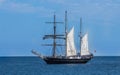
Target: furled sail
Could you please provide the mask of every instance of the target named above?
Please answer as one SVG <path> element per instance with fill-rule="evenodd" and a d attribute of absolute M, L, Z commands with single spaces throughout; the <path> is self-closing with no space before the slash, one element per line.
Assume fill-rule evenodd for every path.
<path fill-rule="evenodd" d="M 88 34 L 87 33 L 82 37 L 81 42 L 81 55 L 85 56 L 83 55 L 89 55 L 90 53 L 88 47 Z"/>
<path fill-rule="evenodd" d="M 76 55 L 76 50 L 74 42 L 74 26 L 70 31 L 67 36 L 67 56 L 72 56 Z"/>

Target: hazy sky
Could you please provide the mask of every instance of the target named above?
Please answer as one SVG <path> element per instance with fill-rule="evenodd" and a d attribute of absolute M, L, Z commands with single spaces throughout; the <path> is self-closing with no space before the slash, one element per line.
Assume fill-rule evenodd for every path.
<path fill-rule="evenodd" d="M 0 56 L 29 56 L 33 55 L 31 52 L 32 49 L 36 49 L 39 52 L 43 54 L 48 54 L 50 53 L 52 48 L 51 47 L 45 48 L 47 47 L 42 47 L 41 44 L 46 43 L 48 42 L 42 40 L 42 36 L 45 34 L 49 34 L 53 32 L 51 24 L 45 24 L 46 21 L 53 21 L 53 15 L 55 12 L 57 19 L 57 21 L 64 21 L 64 13 L 66 9 L 68 12 L 68 25 L 69 25 L 68 29 L 69 31 L 73 25 L 75 28 L 75 36 L 76 40 L 75 41 L 76 47 L 79 51 L 78 32 L 79 34 L 79 21 L 80 17 L 82 17 L 83 23 L 83 33 L 88 32 L 89 34 L 89 47 L 92 52 L 96 51 L 95 55 L 102 56 L 111 56 L 109 55 L 119 56 L 120 54 L 120 4 L 120 0 L 0 0 Z M 58 27 L 57 32 L 60 33 L 64 32 L 63 27 L 65 25 L 57 25 Z M 52 41 L 47 40 L 50 42 Z"/>

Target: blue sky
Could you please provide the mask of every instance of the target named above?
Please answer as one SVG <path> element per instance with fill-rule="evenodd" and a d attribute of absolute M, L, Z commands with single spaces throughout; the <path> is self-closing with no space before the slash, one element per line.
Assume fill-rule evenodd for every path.
<path fill-rule="evenodd" d="M 119 56 L 120 54 L 120 34 L 119 36 L 120 28 L 120 9 L 119 11 L 120 5 L 120 1 L 118 0 L 0 0 L 0 56 L 29 56 L 34 55 L 31 53 L 31 49 L 35 49 L 39 52 L 43 54 L 48 54 L 52 51 L 49 50 L 53 48 L 47 47 L 49 48 L 43 47 L 42 48 L 41 44 L 46 43 L 50 40 L 44 41 L 42 39 L 43 34 L 48 34 L 52 33 L 52 25 L 45 24 L 46 21 L 53 21 L 53 14 L 55 11 L 57 18 L 58 21 L 64 21 L 64 13 L 66 9 L 68 12 L 68 25 L 69 25 L 68 29 L 69 31 L 73 25 L 75 28 L 75 34 L 76 34 L 75 38 L 78 39 L 78 40 L 75 40 L 76 48 L 79 49 L 78 36 L 77 38 L 77 36 L 79 32 L 79 20 L 81 16 L 83 20 L 83 33 L 88 32 L 89 34 L 89 48 L 93 53 L 96 49 L 96 53 L 94 53 L 97 56 Z M 63 26 L 65 25 L 59 25 L 58 28 L 58 33 L 62 33 L 63 31 Z"/>

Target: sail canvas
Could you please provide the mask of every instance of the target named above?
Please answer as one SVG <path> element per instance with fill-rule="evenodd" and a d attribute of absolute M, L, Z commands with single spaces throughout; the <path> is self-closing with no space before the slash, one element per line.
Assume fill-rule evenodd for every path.
<path fill-rule="evenodd" d="M 87 33 L 82 37 L 81 42 L 81 55 L 89 55 L 90 54 L 88 46 L 88 34 Z"/>
<path fill-rule="evenodd" d="M 74 26 L 70 31 L 67 36 L 67 56 L 71 56 L 76 55 L 76 50 L 74 42 Z"/>

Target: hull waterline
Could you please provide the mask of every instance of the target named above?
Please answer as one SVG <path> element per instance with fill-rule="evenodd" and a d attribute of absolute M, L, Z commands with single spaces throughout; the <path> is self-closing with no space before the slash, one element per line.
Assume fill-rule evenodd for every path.
<path fill-rule="evenodd" d="M 48 57 L 43 59 L 47 64 L 84 64 L 88 62 L 90 59 L 91 61 L 91 58 L 87 59 L 70 59 L 64 58 L 66 59 L 56 58 L 52 58 Z"/>

